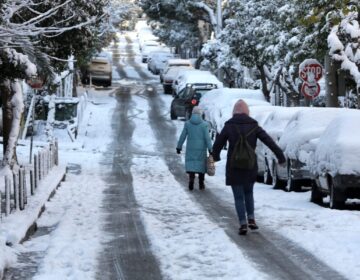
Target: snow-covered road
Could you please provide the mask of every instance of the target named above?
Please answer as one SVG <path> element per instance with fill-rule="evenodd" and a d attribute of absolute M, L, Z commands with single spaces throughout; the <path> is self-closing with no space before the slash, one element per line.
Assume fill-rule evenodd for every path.
<path fill-rule="evenodd" d="M 72 167 L 66 181 L 47 205 L 47 209 L 38 222 L 42 232 L 18 248 L 26 258 L 16 267 L 25 274 L 13 272 L 14 279 L 131 279 L 226 279 L 360 279 L 359 249 L 360 237 L 360 212 L 348 210 L 341 211 L 328 209 L 309 202 L 309 193 L 286 193 L 262 184 L 255 184 L 256 213 L 260 231 L 244 237 L 236 235 L 238 226 L 230 188 L 224 186 L 224 160 L 217 165 L 216 177 L 206 177 L 206 189 L 203 193 L 196 189 L 191 193 L 187 189 L 186 176 L 183 169 L 183 156 L 175 154 L 175 143 L 184 123 L 183 120 L 171 121 L 169 112 L 171 96 L 164 95 L 157 76 L 152 76 L 140 62 L 135 35 L 130 33 L 127 38 L 122 36 L 119 46 L 113 46 L 121 55 L 114 63 L 118 76 L 119 88 L 112 91 L 91 91 L 87 111 L 77 143 L 65 143 L 60 146 L 62 159 L 68 161 Z"/>

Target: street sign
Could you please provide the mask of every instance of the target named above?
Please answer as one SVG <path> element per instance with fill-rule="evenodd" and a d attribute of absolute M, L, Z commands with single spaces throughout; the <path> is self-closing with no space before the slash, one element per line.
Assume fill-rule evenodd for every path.
<path fill-rule="evenodd" d="M 311 82 L 316 82 L 320 80 L 322 78 L 323 74 L 323 68 L 321 64 L 315 59 L 307 59 L 299 65 L 299 76 L 303 81 L 313 83 Z"/>
<path fill-rule="evenodd" d="M 319 95 L 320 91 L 320 86 L 319 84 L 315 82 L 311 83 L 304 81 L 301 88 L 301 92 L 304 96 L 308 98 L 313 99 Z"/>

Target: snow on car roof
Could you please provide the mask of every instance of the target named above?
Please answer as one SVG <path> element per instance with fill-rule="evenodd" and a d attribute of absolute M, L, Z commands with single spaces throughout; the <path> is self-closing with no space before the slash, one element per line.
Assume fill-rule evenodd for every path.
<path fill-rule="evenodd" d="M 192 64 L 190 60 L 182 59 L 171 59 L 169 60 L 168 61 L 168 65 L 178 64 L 178 65 L 182 64 L 180 65 L 192 65 Z"/>
<path fill-rule="evenodd" d="M 279 141 L 279 145 L 288 157 L 293 158 L 299 158 L 301 152 L 306 158 L 306 154 L 312 151 L 314 147 L 310 141 L 313 139 L 319 138 L 327 126 L 333 119 L 349 109 L 341 108 L 321 108 L 310 108 L 306 110 L 300 110 L 294 115 L 285 127 Z"/>
<path fill-rule="evenodd" d="M 275 140 L 277 140 L 282 134 L 286 126 L 291 119 L 297 112 L 301 110 L 306 110 L 310 108 L 308 107 L 287 107 L 273 106 L 274 110 L 269 114 L 263 124 L 263 127 L 270 136 Z"/>
<path fill-rule="evenodd" d="M 189 69 L 185 71 L 183 71 L 178 75 L 176 79 L 178 82 L 177 88 L 177 92 L 179 92 L 189 84 L 202 83 L 213 84 L 217 85 L 218 89 L 223 87 L 222 81 L 221 83 L 211 72 L 193 69 Z"/>
<path fill-rule="evenodd" d="M 314 154 L 313 167 L 314 170 L 319 173 L 324 172 L 328 173 L 332 175 L 339 174 L 360 174 L 360 121 L 360 110 L 345 109 L 343 114 L 333 119 L 324 131 L 320 137 Z"/>

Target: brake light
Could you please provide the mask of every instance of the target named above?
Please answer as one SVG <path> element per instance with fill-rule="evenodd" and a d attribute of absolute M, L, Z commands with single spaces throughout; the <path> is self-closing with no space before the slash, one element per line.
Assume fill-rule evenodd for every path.
<path fill-rule="evenodd" d="M 191 102 L 192 105 L 196 105 L 197 104 L 197 100 L 196 99 L 192 99 Z"/>

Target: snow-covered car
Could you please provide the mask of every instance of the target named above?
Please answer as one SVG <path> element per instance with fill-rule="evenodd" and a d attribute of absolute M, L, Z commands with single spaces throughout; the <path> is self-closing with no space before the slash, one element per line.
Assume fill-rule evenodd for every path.
<path fill-rule="evenodd" d="M 302 110 L 306 110 L 310 107 L 288 107 L 272 106 L 273 110 L 267 116 L 266 120 L 262 123 L 262 127 L 277 144 L 280 138 L 284 131 L 284 129 L 290 120 L 298 111 Z M 278 167 L 279 170 L 271 171 L 277 166 L 276 164 L 277 160 L 274 154 L 266 146 L 259 142 L 257 146 L 256 152 L 259 157 L 264 157 L 264 160 L 259 163 L 259 170 L 263 170 L 263 178 L 265 184 L 271 184 L 273 183 L 275 188 L 279 186 L 279 182 L 276 181 L 277 176 L 273 182 L 272 175 L 273 172 L 277 174 L 280 172 L 284 173 L 282 177 L 287 177 L 287 169 Z M 280 184 L 283 182 L 281 180 Z"/>
<path fill-rule="evenodd" d="M 197 84 L 192 84 L 183 89 L 180 93 L 175 95 L 171 103 L 170 112 L 170 116 L 173 121 L 179 117 L 183 117 L 187 120 L 189 119 L 192 113 L 193 106 L 198 106 L 202 97 L 208 92 L 217 86 L 213 84 L 202 83 L 195 83 Z"/>
<path fill-rule="evenodd" d="M 210 91 L 201 99 L 201 103 L 199 105 L 202 109 L 204 113 L 204 119 L 208 122 L 210 127 L 214 132 L 213 134 L 220 133 L 226 121 L 231 118 L 234 104 L 240 99 L 242 99 L 246 101 L 250 108 L 250 114 L 255 106 L 260 106 L 264 107 L 271 106 L 271 104 L 265 100 L 264 96 L 261 90 L 244 89 L 222 88 L 220 89 L 215 89 Z"/>
<path fill-rule="evenodd" d="M 163 83 L 164 81 L 164 76 L 170 68 L 177 67 L 187 67 L 188 69 L 192 69 L 193 67 L 192 63 L 190 60 L 184 59 L 178 59 L 174 58 L 176 59 L 170 59 L 165 63 L 163 71 L 160 72 L 160 82 Z"/>
<path fill-rule="evenodd" d="M 253 106 L 251 109 L 250 116 L 255 119 L 258 123 L 259 126 L 263 127 L 264 124 L 267 120 L 273 113 L 274 111 L 278 110 L 284 107 L 274 106 Z M 255 150 L 257 158 L 258 170 L 257 181 L 260 182 L 264 182 L 265 168 L 266 164 L 265 157 L 265 148 L 268 148 L 260 141 L 257 142 L 256 150 Z"/>
<path fill-rule="evenodd" d="M 152 72 L 154 74 L 160 74 L 160 72 L 164 69 L 165 65 L 165 64 L 169 59 L 174 58 L 174 54 L 167 52 L 160 51 L 158 52 L 153 52 L 149 54 L 147 64 L 148 62 L 148 70 Z"/>
<path fill-rule="evenodd" d="M 166 52 L 170 53 L 170 49 L 164 46 L 156 45 L 146 45 L 148 46 L 143 46 L 141 53 L 141 58 L 143 63 L 146 63 L 148 58 L 149 54 L 153 52 Z"/>
<path fill-rule="evenodd" d="M 356 110 L 347 109 L 344 114 L 333 119 L 319 138 L 312 162 L 312 170 L 315 176 L 315 184 L 312 186 L 311 201 L 318 203 L 322 202 L 324 196 L 330 195 L 330 208 L 342 208 L 347 198 L 360 198 L 360 111 Z"/>
<path fill-rule="evenodd" d="M 287 164 L 283 166 L 274 163 L 271 170 L 272 171 L 273 185 L 276 187 L 286 187 L 287 190 L 292 190 L 296 191 L 301 190 L 301 186 L 311 186 L 314 177 L 311 173 L 310 166 L 317 144 L 317 140 L 322 134 L 331 121 L 336 117 L 342 114 L 347 109 L 341 108 L 315 108 L 313 107 L 306 110 L 301 110 L 294 114 L 285 127 L 283 132 L 279 140 L 279 145 L 282 149 L 287 159 Z"/>
<path fill-rule="evenodd" d="M 190 68 L 184 66 L 176 66 L 178 67 L 172 66 L 174 67 L 168 67 L 163 73 L 163 82 L 162 82 L 165 95 L 166 94 L 171 94 L 172 92 L 172 85 L 175 78 L 178 74 L 181 71 L 185 71 Z"/>
<path fill-rule="evenodd" d="M 176 96 L 178 94 L 184 89 L 188 86 L 194 84 L 206 84 L 210 86 L 210 85 L 214 88 L 223 88 L 223 84 L 219 81 L 215 75 L 214 75 L 209 71 L 205 71 L 193 69 L 189 69 L 189 70 L 179 72 L 176 78 L 174 79 L 173 84 L 173 92 Z"/>

